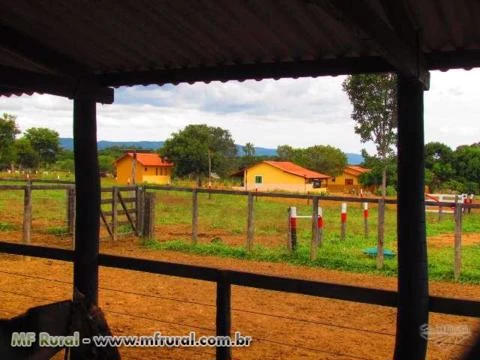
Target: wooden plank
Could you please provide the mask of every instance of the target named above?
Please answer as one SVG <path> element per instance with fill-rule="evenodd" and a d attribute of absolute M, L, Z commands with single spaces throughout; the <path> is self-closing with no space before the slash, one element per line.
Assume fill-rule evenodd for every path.
<path fill-rule="evenodd" d="M 253 193 L 248 193 L 247 204 L 247 251 L 251 251 L 253 247 L 254 235 L 255 226 L 254 215 L 254 200 Z"/>
<path fill-rule="evenodd" d="M 137 210 L 133 208 L 134 209 L 127 209 L 127 211 L 124 210 L 122 209 L 117 210 L 117 215 L 126 215 L 126 212 L 130 213 L 131 214 L 135 214 Z M 106 217 L 110 216 L 110 218 L 113 214 L 113 211 L 103 211 L 103 212 Z"/>
<path fill-rule="evenodd" d="M 135 223 L 128 210 L 125 204 L 126 201 L 125 200 L 122 196 L 120 190 L 118 193 L 118 198 L 123 209 L 124 210 L 129 222 L 130 222 L 131 225 L 133 230 L 138 237 L 138 233 L 136 228 Z M 135 199 L 134 200 L 135 202 Z"/>
<path fill-rule="evenodd" d="M 113 238 L 113 235 L 111 226 L 110 226 L 111 224 L 107 221 L 105 216 L 102 210 L 100 212 L 100 217 L 102 221 L 106 227 L 108 233 L 111 238 Z"/>
<path fill-rule="evenodd" d="M 318 197 L 314 197 L 312 203 L 312 214 L 311 221 L 312 233 L 310 249 L 310 257 L 311 261 L 316 260 L 318 251 L 319 243 L 319 234 L 320 236 L 318 225 L 318 217 L 319 213 L 318 211 L 319 203 L 319 199 Z"/>
<path fill-rule="evenodd" d="M 32 192 L 31 183 L 29 182 L 24 188 L 24 200 L 23 223 L 23 243 L 27 244 L 31 244 L 31 238 L 32 216 Z"/>
<path fill-rule="evenodd" d="M 145 206 L 144 215 L 144 221 L 142 237 L 146 240 L 155 239 L 155 220 L 156 198 L 156 194 L 152 192 L 148 192 L 150 193 L 145 193 L 144 202 Z"/>
<path fill-rule="evenodd" d="M 217 283 L 216 310 L 216 336 L 231 336 L 231 287 L 227 280 L 227 275 L 220 271 Z M 218 346 L 216 349 L 216 360 L 231 360 L 232 356 L 231 347 L 222 347 Z"/>
<path fill-rule="evenodd" d="M 210 267 L 160 261 L 126 257 L 104 254 L 99 254 L 98 259 L 100 266 L 130 270 L 200 280 L 216 282 L 219 278 L 220 270 L 226 277 L 228 282 L 232 285 L 251 287 L 261 289 L 301 294 L 347 301 L 351 301 L 381 306 L 396 307 L 398 299 L 395 291 L 376 289 L 291 278 L 272 276 L 260 274 L 229 270 L 221 270 Z M 430 295 L 428 304 L 431 312 L 461 316 L 480 318 L 480 302 L 466 299 L 448 298 Z M 74 254 L 71 250 L 40 246 L 19 244 L 0 241 L 0 252 L 17 255 L 22 255 L 66 261 L 73 261 Z"/>
<path fill-rule="evenodd" d="M 112 240 L 115 241 L 117 240 L 118 228 L 118 208 L 119 192 L 117 187 L 113 187 L 112 190 L 111 209 L 112 209 L 110 213 L 112 223 L 111 230 Z M 108 216 L 107 213 L 103 212 L 105 216 Z"/>

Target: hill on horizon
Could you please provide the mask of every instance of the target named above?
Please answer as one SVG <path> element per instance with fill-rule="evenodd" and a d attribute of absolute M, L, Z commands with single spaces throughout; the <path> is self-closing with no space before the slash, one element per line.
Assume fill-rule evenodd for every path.
<path fill-rule="evenodd" d="M 97 142 L 98 148 L 100 150 L 115 146 L 136 149 L 155 150 L 160 148 L 164 145 L 164 141 L 113 141 L 101 140 Z M 258 156 L 276 156 L 277 154 L 276 149 L 261 147 L 255 147 L 255 154 Z M 350 164 L 359 164 L 363 162 L 363 158 L 360 154 L 352 153 L 345 153 L 347 157 L 347 162 Z M 73 150 L 73 138 L 60 138 L 60 146 L 65 149 L 69 150 Z M 244 155 L 243 154 L 243 146 L 237 144 L 237 151 L 240 156 Z"/>

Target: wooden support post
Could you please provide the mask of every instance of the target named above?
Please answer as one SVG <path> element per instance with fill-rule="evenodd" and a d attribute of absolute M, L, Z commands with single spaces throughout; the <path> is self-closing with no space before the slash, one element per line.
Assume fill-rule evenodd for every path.
<path fill-rule="evenodd" d="M 458 202 L 456 197 L 455 203 L 456 201 L 455 208 L 455 227 L 454 250 L 454 277 L 455 281 L 458 281 L 460 277 L 462 260 L 461 258 L 462 254 L 461 244 L 462 234 L 463 209 L 463 204 Z"/>
<path fill-rule="evenodd" d="M 312 225 L 312 235 L 310 253 L 310 260 L 316 260 L 318 251 L 319 243 L 319 225 L 318 221 L 319 217 L 319 210 L 318 203 L 319 205 L 319 200 L 318 196 L 314 196 L 313 198 L 312 205 L 312 217 L 311 221 Z"/>
<path fill-rule="evenodd" d="M 346 239 L 346 235 L 347 217 L 347 203 L 342 203 L 341 208 L 341 232 L 340 239 L 344 241 Z"/>
<path fill-rule="evenodd" d="M 75 207 L 75 189 L 73 188 L 67 188 L 66 191 L 67 203 L 66 207 L 67 213 L 67 230 L 69 234 L 73 234 L 74 233 L 74 229 Z"/>
<path fill-rule="evenodd" d="M 156 197 L 156 193 L 151 193 L 144 192 L 144 203 L 143 218 L 144 220 L 142 238 L 145 240 L 151 240 L 155 239 L 155 219 Z"/>
<path fill-rule="evenodd" d="M 253 247 L 254 235 L 254 230 L 255 226 L 254 221 L 254 200 L 253 195 L 250 191 L 248 194 L 248 204 L 247 231 L 247 251 L 251 251 Z"/>
<path fill-rule="evenodd" d="M 423 89 L 421 84 L 402 75 L 398 75 L 398 89 L 397 94 L 398 106 L 398 201 L 397 222 L 398 244 L 398 301 L 396 337 L 394 360 L 413 359 L 426 359 L 427 340 L 419 335 L 420 326 L 428 324 L 429 310 L 428 275 L 425 218 L 424 181 L 424 133 L 423 110 Z"/>
<path fill-rule="evenodd" d="M 193 189 L 192 194 L 192 244 L 196 246 L 198 239 L 198 194 L 197 189 Z"/>
<path fill-rule="evenodd" d="M 231 332 L 231 287 L 222 271 L 220 272 L 217 284 L 216 311 L 216 336 L 230 336 Z M 232 358 L 231 347 L 219 347 L 216 348 L 216 360 L 229 360 Z"/>
<path fill-rule="evenodd" d="M 443 216 L 443 206 L 439 206 L 438 213 L 438 221 L 440 222 L 442 220 Z"/>
<path fill-rule="evenodd" d="M 114 186 L 113 185 L 111 196 L 112 196 L 111 207 L 112 214 L 111 219 L 111 227 L 112 239 L 113 241 L 117 241 L 118 237 L 118 209 L 119 191 L 118 187 Z"/>
<path fill-rule="evenodd" d="M 135 191 L 136 205 L 136 226 L 138 235 L 141 236 L 143 235 L 143 224 L 144 204 L 144 200 L 143 196 L 144 194 L 144 190 L 141 186 L 137 186 Z"/>
<path fill-rule="evenodd" d="M 294 252 L 296 250 L 297 242 L 297 220 L 296 207 L 289 207 L 288 210 L 288 230 L 287 247 L 290 252 Z"/>
<path fill-rule="evenodd" d="M 368 218 L 369 216 L 368 204 L 369 203 L 365 202 L 363 204 L 363 209 L 364 227 L 364 234 L 365 238 L 368 238 L 369 232 Z"/>
<path fill-rule="evenodd" d="M 29 180 L 26 185 L 24 189 L 24 201 L 23 224 L 23 244 L 31 244 L 31 238 L 32 216 L 32 192 L 31 181 Z"/>
<path fill-rule="evenodd" d="M 382 269 L 384 265 L 384 231 L 385 209 L 385 199 L 382 198 L 378 200 L 378 205 L 377 212 L 378 210 L 377 234 L 377 269 Z"/>
<path fill-rule="evenodd" d="M 76 239 L 74 257 L 74 287 L 84 295 L 87 301 L 94 304 L 98 304 L 98 260 L 100 216 L 100 183 L 97 146 L 96 109 L 96 104 L 90 87 L 83 84 L 79 84 L 73 105 L 74 117 L 73 123 L 76 195 L 76 220 L 75 233 Z"/>

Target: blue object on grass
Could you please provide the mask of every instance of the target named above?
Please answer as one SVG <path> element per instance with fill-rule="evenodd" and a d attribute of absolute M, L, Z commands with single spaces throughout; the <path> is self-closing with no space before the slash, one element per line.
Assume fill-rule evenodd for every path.
<path fill-rule="evenodd" d="M 363 250 L 363 253 L 367 255 L 372 257 L 376 257 L 377 255 L 377 247 L 370 247 L 372 248 L 367 248 Z M 392 258 L 396 255 L 395 254 L 392 250 L 386 249 L 385 248 L 383 252 L 385 258 Z"/>

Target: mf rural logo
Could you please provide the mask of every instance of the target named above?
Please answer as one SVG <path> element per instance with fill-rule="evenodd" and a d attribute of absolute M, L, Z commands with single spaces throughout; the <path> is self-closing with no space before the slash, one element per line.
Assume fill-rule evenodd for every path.
<path fill-rule="evenodd" d="M 426 324 L 423 324 L 420 328 L 420 334 L 423 338 L 427 340 L 437 347 L 444 351 L 448 351 L 452 350 L 455 346 L 461 344 L 472 335 L 471 328 L 467 325 L 439 325 L 435 326 Z"/>

